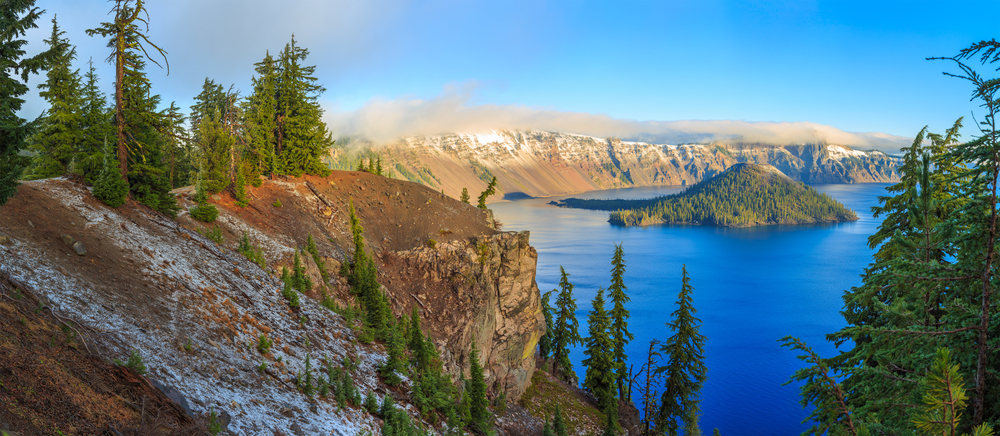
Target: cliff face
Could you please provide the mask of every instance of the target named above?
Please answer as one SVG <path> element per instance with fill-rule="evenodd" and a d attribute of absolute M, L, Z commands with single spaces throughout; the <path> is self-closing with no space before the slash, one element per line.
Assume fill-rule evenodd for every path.
<path fill-rule="evenodd" d="M 335 172 L 329 177 L 269 181 L 252 190 L 250 207 L 238 209 L 228 195 L 213 196 L 221 216 L 212 226 L 191 220 L 183 211 L 175 222 L 132 202 L 115 210 L 92 198 L 87 188 L 71 180 L 53 179 L 25 183 L 0 213 L 0 277 L 44 299 L 57 313 L 96 335 L 87 341 L 105 351 L 102 357 L 125 359 L 131 350 L 138 350 L 153 377 L 183 394 L 198 414 L 213 409 L 233 418 L 229 428 L 245 434 L 297 433 L 351 435 L 378 428 L 376 419 L 359 409 L 339 409 L 329 401 L 312 401 L 296 389 L 295 374 L 305 374 L 308 355 L 314 378 L 329 364 L 339 368 L 346 359 L 359 364 L 351 373 L 360 392 L 388 393 L 377 377 L 377 366 L 386 359 L 382 346 L 358 343 L 354 330 L 342 317 L 318 305 L 323 291 L 345 305 L 353 301 L 344 280 L 335 273 L 353 247 L 348 222 L 349 204 L 353 204 L 365 230 L 366 243 L 380 267 L 379 282 L 386 287 L 395 314 L 409 313 L 413 306 L 423 304 L 431 335 L 450 370 L 468 371 L 467 355 L 474 339 L 489 373 L 489 382 L 515 396 L 524 391 L 533 371 L 532 350 L 544 330 L 534 272 L 536 255 L 525 234 L 500 233 L 486 225 L 486 213 L 420 185 L 354 172 Z M 302 306 L 291 308 L 281 294 L 280 265 L 291 265 L 295 251 L 304 248 L 310 235 L 318 247 L 330 279 L 322 290 L 320 269 L 307 253 L 299 253 L 317 286 L 301 298 Z M 244 233 L 266 259 L 265 270 L 234 250 Z M 267 353 L 258 352 L 261 334 L 275 342 Z M 223 242 L 217 243 L 204 236 L 216 228 Z M 82 244 L 86 251 L 81 256 L 65 240 Z M 180 204 L 192 205 L 182 192 Z"/>
<path fill-rule="evenodd" d="M 501 130 L 475 134 L 452 134 L 406 138 L 393 143 L 377 145 L 357 140 L 347 142 L 331 151 L 331 159 L 337 166 L 350 167 L 357 164 L 357 148 L 377 148 L 384 168 L 392 170 L 395 176 L 424 184 L 458 198 L 464 186 L 473 194 L 482 191 L 492 176 L 498 177 L 500 197 L 511 195 L 547 196 L 624 187 L 692 184 L 717 174 L 736 163 L 742 162 L 773 165 L 796 180 L 811 183 L 847 183 L 890 182 L 896 180 L 897 159 L 877 151 L 859 151 L 843 145 L 817 144 L 778 146 L 756 144 L 666 145 L 552 132 Z"/>
<path fill-rule="evenodd" d="M 404 283 L 396 288 L 397 295 L 408 295 L 424 307 L 426 314 L 425 319 L 433 332 L 439 349 L 448 351 L 442 355 L 450 372 L 457 375 L 458 370 L 469 372 L 468 354 L 454 355 L 453 350 L 470 350 L 473 342 L 482 356 L 488 386 L 506 390 L 509 398 L 518 398 L 526 389 L 535 367 L 534 350 L 545 327 L 535 275 L 537 252 L 528 243 L 528 232 L 507 232 L 477 237 L 469 241 L 458 241 L 410 250 L 387 253 L 382 258 L 387 273 L 399 278 Z"/>

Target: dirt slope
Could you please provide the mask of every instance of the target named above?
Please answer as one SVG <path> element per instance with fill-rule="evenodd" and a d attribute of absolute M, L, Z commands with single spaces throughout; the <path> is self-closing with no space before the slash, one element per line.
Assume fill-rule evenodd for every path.
<path fill-rule="evenodd" d="M 183 211 L 175 222 L 132 201 L 115 210 L 92 198 L 87 187 L 74 180 L 53 179 L 23 183 L 17 194 L 0 212 L 0 275 L 29 290 L 66 318 L 96 333 L 103 359 L 124 358 L 133 349 L 143 357 L 151 377 L 185 396 L 196 415 L 215 409 L 233 417 L 229 429 L 239 434 L 354 434 L 379 427 L 378 419 L 356 407 L 340 411 L 328 400 L 311 401 L 295 389 L 294 374 L 304 373 L 306 356 L 312 356 L 312 369 L 349 360 L 359 362 L 351 377 L 361 392 L 387 393 L 375 370 L 385 358 L 381 345 L 361 345 L 343 318 L 318 305 L 319 287 L 302 299 L 302 306 L 291 310 L 280 293 L 279 271 L 312 235 L 332 272 L 353 249 L 348 223 L 348 204 L 353 202 L 365 230 L 365 239 L 383 271 L 379 278 L 393 298 L 395 313 L 407 312 L 415 305 L 456 300 L 429 296 L 424 303 L 408 294 L 427 282 L 426 292 L 449 292 L 471 303 L 432 310 L 442 321 L 430 330 L 454 371 L 467 370 L 468 343 L 475 338 L 485 361 L 489 383 L 517 395 L 524 389 L 535 366 L 530 355 L 543 328 L 534 279 L 534 250 L 527 245 L 527 234 L 500 233 L 487 225 L 487 213 L 422 186 L 355 172 L 335 172 L 330 177 L 277 180 L 252 189 L 250 207 L 238 208 L 227 193 L 212 197 L 221 212 L 216 224 L 208 225 L 194 221 Z M 468 272 L 468 282 L 454 281 L 449 286 L 429 285 L 442 278 L 411 274 L 436 268 L 439 253 L 452 253 L 447 267 Z M 263 269 L 232 250 L 244 231 L 264 254 L 269 268 Z M 325 289 L 347 302 L 345 281 L 333 274 Z M 474 321 L 449 334 L 444 327 L 461 315 Z M 263 356 L 255 348 L 262 334 L 275 342 L 269 353 Z M 219 245 L 202 235 L 217 225 L 223 232 L 224 242 Z M 386 259 L 403 259 L 411 265 L 406 271 L 385 266 Z M 79 256 L 63 235 L 83 245 L 87 253 Z M 316 283 L 322 280 L 314 262 L 304 256 Z M 479 245 L 487 246 L 489 256 L 477 255 Z M 181 189 L 181 205 L 190 206 L 189 202 Z"/>

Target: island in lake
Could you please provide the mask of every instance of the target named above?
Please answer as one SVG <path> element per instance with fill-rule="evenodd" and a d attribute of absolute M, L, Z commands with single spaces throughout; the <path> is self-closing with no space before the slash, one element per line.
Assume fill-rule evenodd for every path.
<path fill-rule="evenodd" d="M 609 222 L 614 225 L 625 226 L 664 224 L 696 224 L 732 227 L 745 227 L 761 225 L 793 224 L 852 221 L 859 219 L 855 213 L 833 198 L 799 182 L 794 181 L 770 165 L 740 163 L 732 166 L 713 178 L 698 183 L 680 193 L 648 199 L 631 200 L 621 199 L 604 200 L 569 198 L 560 201 L 557 205 L 563 207 L 611 211 Z"/>

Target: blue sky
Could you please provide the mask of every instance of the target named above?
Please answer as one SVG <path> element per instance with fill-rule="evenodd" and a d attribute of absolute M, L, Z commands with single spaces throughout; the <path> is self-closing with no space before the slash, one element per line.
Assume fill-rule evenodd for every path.
<path fill-rule="evenodd" d="M 321 100 L 336 133 L 359 133 L 387 138 L 397 135 L 500 127 L 555 128 L 600 136 L 637 136 L 678 131 L 676 120 L 700 120 L 696 128 L 712 131 L 717 120 L 741 121 L 735 129 L 762 124 L 771 132 L 790 126 L 854 132 L 877 132 L 909 139 L 924 125 L 943 132 L 959 115 L 968 117 L 977 106 L 969 101 L 971 89 L 963 81 L 942 76 L 942 70 L 956 71 L 948 62 L 924 60 L 930 56 L 949 56 L 973 42 L 996 37 L 990 17 L 1000 16 L 1000 2 L 963 2 L 799 1 L 777 2 L 715 1 L 494 1 L 228 1 L 149 1 L 150 38 L 169 52 L 170 72 L 150 68 L 154 91 L 186 108 L 206 77 L 248 93 L 253 63 L 281 49 L 294 31 L 300 46 L 308 48 L 320 82 L 328 88 Z M 93 56 L 109 94 L 113 69 L 105 63 L 105 41 L 85 36 L 83 30 L 107 19 L 111 4 L 103 1 L 36 1 L 47 12 L 29 37 L 37 50 L 49 32 L 53 13 L 79 52 L 79 66 Z M 46 107 L 37 97 L 30 100 L 24 116 L 32 117 Z"/>

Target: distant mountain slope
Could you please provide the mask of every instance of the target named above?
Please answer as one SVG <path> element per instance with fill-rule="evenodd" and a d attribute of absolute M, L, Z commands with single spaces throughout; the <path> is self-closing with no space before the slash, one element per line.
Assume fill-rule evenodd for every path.
<path fill-rule="evenodd" d="M 848 221 L 857 220 L 856 214 L 832 198 L 798 182 L 794 181 L 770 165 L 736 164 L 719 175 L 690 187 L 682 193 L 643 200 L 584 200 L 573 198 L 562 200 L 560 206 L 598 210 L 612 210 L 609 222 L 616 225 L 629 226 L 668 223 L 703 224 L 733 227 L 744 227 L 760 225 Z"/>
<path fill-rule="evenodd" d="M 375 156 L 374 149 L 382 159 L 382 166 L 396 177 L 421 183 L 455 198 L 467 187 L 474 198 L 494 175 L 498 178 L 500 194 L 490 200 L 496 201 L 511 193 L 538 197 L 624 187 L 680 185 L 692 184 L 720 173 L 728 167 L 741 162 L 772 165 L 795 180 L 810 183 L 848 183 L 889 182 L 897 180 L 898 159 L 877 151 L 859 151 L 843 145 L 813 144 L 778 146 L 759 144 L 662 145 L 592 137 L 567 133 L 535 131 L 497 130 L 483 133 L 461 133 L 404 138 L 390 144 L 377 144 L 357 138 L 339 140 L 327 163 L 337 169 L 353 169 L 362 157 Z"/>

